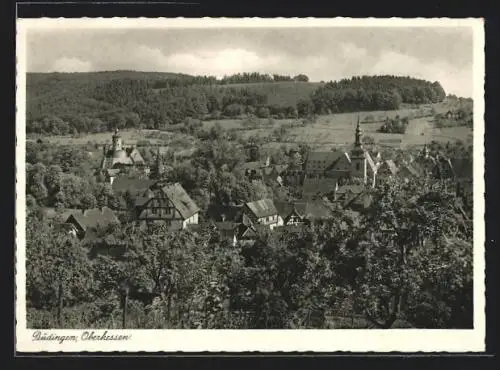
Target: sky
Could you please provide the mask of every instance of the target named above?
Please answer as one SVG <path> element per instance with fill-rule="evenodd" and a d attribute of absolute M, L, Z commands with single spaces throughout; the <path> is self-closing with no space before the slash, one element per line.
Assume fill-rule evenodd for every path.
<path fill-rule="evenodd" d="M 30 29 L 27 34 L 27 72 L 77 72 L 127 70 L 186 73 L 194 75 L 211 75 L 219 77 L 240 72 L 278 73 L 288 75 L 305 74 L 313 81 L 329 81 L 359 75 L 376 75 L 386 74 L 407 76 L 440 82 L 447 93 L 465 97 L 473 97 L 473 30 L 468 27 L 404 27 L 326 27 L 302 28 L 265 28 L 123 29 Z"/>

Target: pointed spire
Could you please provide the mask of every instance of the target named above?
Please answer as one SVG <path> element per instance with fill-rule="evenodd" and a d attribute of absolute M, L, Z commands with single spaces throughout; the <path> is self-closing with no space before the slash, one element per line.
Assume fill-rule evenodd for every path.
<path fill-rule="evenodd" d="M 158 145 L 155 161 L 155 169 L 154 169 L 156 177 L 158 177 L 159 178 L 162 174 L 162 166 L 161 164 L 160 149 Z"/>
<path fill-rule="evenodd" d="M 359 147 L 360 145 L 361 147 L 361 136 L 360 119 L 359 115 L 358 113 L 357 122 L 355 133 L 355 145 Z"/>

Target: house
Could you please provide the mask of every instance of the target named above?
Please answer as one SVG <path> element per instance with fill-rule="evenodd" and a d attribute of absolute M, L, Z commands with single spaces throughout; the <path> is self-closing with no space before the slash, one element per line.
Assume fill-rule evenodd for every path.
<path fill-rule="evenodd" d="M 313 202 L 275 202 L 275 205 L 285 226 L 306 224 L 318 220 L 332 218 L 332 213 L 326 202 L 320 201 L 315 201 Z"/>
<path fill-rule="evenodd" d="M 287 168 L 287 165 L 273 165 L 271 166 L 262 168 L 261 172 L 262 174 L 262 179 L 267 183 L 273 183 L 273 182 L 277 183 L 281 186 L 285 185 L 284 184 L 283 174 L 284 174 Z"/>
<path fill-rule="evenodd" d="M 250 180 L 258 180 L 262 179 L 262 165 L 260 162 L 256 161 L 251 161 L 253 162 L 246 162 L 241 165 L 241 167 L 245 176 Z"/>
<path fill-rule="evenodd" d="M 260 235 L 269 232 L 269 228 L 267 225 L 255 224 L 248 224 L 242 223 L 238 225 L 237 232 L 237 243 L 244 245 L 253 245 L 259 236 Z"/>
<path fill-rule="evenodd" d="M 103 207 L 102 209 L 94 208 L 96 209 L 90 209 L 78 212 L 74 212 L 69 215 L 65 222 L 68 227 L 70 232 L 81 239 L 86 236 L 90 232 L 94 232 L 101 228 L 105 228 L 112 224 L 119 223 L 118 219 L 113 211 L 107 207 Z"/>
<path fill-rule="evenodd" d="M 306 160 L 304 165 L 305 169 L 305 176 L 308 178 L 332 178 L 336 179 L 349 175 L 351 164 L 348 153 L 338 150 L 325 152 L 311 152 L 307 155 Z"/>
<path fill-rule="evenodd" d="M 198 224 L 199 218 L 199 208 L 179 183 L 175 183 L 148 189 L 141 197 L 137 197 L 135 202 L 136 214 L 136 220 L 147 224 L 154 222 L 165 222 L 169 228 L 173 230 L 185 229 L 190 224 Z"/>
<path fill-rule="evenodd" d="M 115 193 L 125 193 L 127 192 L 133 195 L 138 195 L 143 193 L 154 186 L 158 183 L 158 181 L 149 179 L 142 179 L 121 177 L 112 182 L 112 188 Z"/>
<path fill-rule="evenodd" d="M 250 180 L 262 180 L 264 176 L 264 170 L 270 170 L 270 158 L 266 157 L 265 161 L 252 161 L 243 163 L 240 167 L 246 177 Z"/>
<path fill-rule="evenodd" d="M 317 198 L 321 198 L 323 196 L 328 196 L 333 193 L 340 180 L 335 178 L 305 178 L 302 187 L 302 198 L 305 200 L 313 200 Z"/>
<path fill-rule="evenodd" d="M 363 212 L 371 205 L 372 199 L 367 190 L 365 186 L 361 184 L 348 184 L 339 187 L 335 190 L 334 197 L 334 202 L 337 202 L 341 207 L 345 209 L 349 209 L 358 212 Z"/>
<path fill-rule="evenodd" d="M 405 181 L 411 181 L 412 178 L 415 178 L 420 176 L 420 172 L 417 170 L 413 164 L 403 164 L 403 165 L 399 167 L 397 173 L 397 177 Z"/>
<path fill-rule="evenodd" d="M 283 221 L 280 216 L 273 202 L 273 200 L 269 199 L 263 199 L 258 201 L 250 202 L 246 203 L 243 207 L 244 216 L 246 216 L 253 225 L 257 224 L 264 225 L 270 228 L 271 230 L 275 227 L 283 224 Z M 242 221 L 245 223 L 245 220 Z"/>
<path fill-rule="evenodd" d="M 112 184 L 118 176 L 127 170 L 133 168 L 135 168 L 146 175 L 149 175 L 149 169 L 138 149 L 132 146 L 126 147 L 123 145 L 121 137 L 117 128 L 112 136 L 112 142 L 111 146 L 105 145 L 103 147 L 103 157 L 99 171 L 101 173 L 105 176 L 106 181 Z"/>
<path fill-rule="evenodd" d="M 241 224 L 236 222 L 226 221 L 220 222 L 213 222 L 214 229 L 218 231 L 220 236 L 222 240 L 227 240 L 234 246 L 238 243 L 238 236 L 239 228 Z"/>

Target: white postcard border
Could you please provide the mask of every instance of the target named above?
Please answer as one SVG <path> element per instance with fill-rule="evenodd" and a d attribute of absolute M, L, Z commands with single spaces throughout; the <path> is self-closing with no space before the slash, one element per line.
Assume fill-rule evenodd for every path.
<path fill-rule="evenodd" d="M 482 19 L 427 19 L 423 18 L 409 19 L 394 18 L 386 19 L 368 18 L 364 19 L 342 18 L 323 19 L 307 18 L 282 18 L 272 19 L 244 18 L 240 19 L 218 18 L 187 19 L 183 18 L 85 18 L 75 19 L 56 18 L 17 19 L 16 135 L 16 352 L 76 352 L 85 351 L 106 352 L 115 351 L 178 352 L 238 352 L 249 351 L 272 352 L 282 351 L 345 352 L 479 352 L 485 351 L 485 276 L 484 245 L 485 241 L 484 158 L 484 27 Z M 474 31 L 474 165 L 474 330 L 423 330 L 419 329 L 361 330 L 176 330 L 93 330 L 94 339 L 89 341 L 92 330 L 31 330 L 26 328 L 25 269 L 25 129 L 26 67 L 26 30 L 31 29 L 77 28 L 83 29 L 108 27 L 117 29 L 130 28 L 201 28 L 208 27 L 221 28 L 244 27 L 472 27 Z M 76 336 L 62 342 L 33 340 L 37 332 L 62 336 Z M 130 335 L 128 340 L 111 340 L 111 335 Z"/>

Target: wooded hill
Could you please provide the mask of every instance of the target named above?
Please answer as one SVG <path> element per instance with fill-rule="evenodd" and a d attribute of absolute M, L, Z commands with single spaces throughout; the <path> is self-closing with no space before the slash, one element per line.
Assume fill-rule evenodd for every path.
<path fill-rule="evenodd" d="M 387 110 L 398 109 L 402 103 L 418 104 L 439 102 L 444 99 L 445 93 L 439 82 L 431 82 L 407 77 L 385 76 L 362 76 L 324 84 L 309 82 L 306 75 L 291 77 L 278 75 L 272 76 L 255 73 L 239 74 L 218 79 L 211 76 L 192 76 L 183 74 L 124 71 L 115 72 L 27 74 L 27 132 L 45 134 L 68 134 L 109 131 L 115 128 L 139 128 L 164 129 L 173 124 L 178 124 L 188 117 L 211 119 L 236 118 L 251 115 L 261 117 L 288 118 L 307 117 L 311 115 L 369 110 Z"/>

